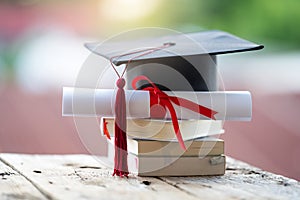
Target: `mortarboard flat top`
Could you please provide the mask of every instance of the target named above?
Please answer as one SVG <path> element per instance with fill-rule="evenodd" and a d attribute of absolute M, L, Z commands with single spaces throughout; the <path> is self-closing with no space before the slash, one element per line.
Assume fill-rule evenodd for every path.
<path fill-rule="evenodd" d="M 94 53 L 109 59 L 116 56 L 140 50 L 161 46 L 165 43 L 170 42 L 176 44 L 169 47 L 135 59 L 131 61 L 144 61 L 159 58 L 169 58 L 181 56 L 190 56 L 207 54 L 211 55 L 215 55 L 247 51 L 263 49 L 263 45 L 259 45 L 240 38 L 222 31 L 212 30 L 214 31 L 207 31 L 201 32 L 166 36 L 133 41 L 115 42 L 107 42 L 100 45 L 97 43 L 88 43 L 84 45 Z M 114 64 L 118 65 L 126 63 L 129 59 L 142 53 L 118 57 L 120 58 L 113 59 Z"/>

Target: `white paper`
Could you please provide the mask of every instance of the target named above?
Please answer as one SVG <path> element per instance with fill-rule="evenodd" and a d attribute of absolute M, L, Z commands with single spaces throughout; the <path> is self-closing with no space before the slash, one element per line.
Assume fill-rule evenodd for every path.
<path fill-rule="evenodd" d="M 76 88 L 64 87 L 63 91 L 62 112 L 63 116 L 80 116 L 84 117 L 93 116 L 114 117 L 114 107 L 115 101 L 116 91 L 111 89 L 96 89 L 80 88 Z M 127 117 L 142 118 L 150 118 L 150 97 L 148 92 L 142 91 L 130 90 L 126 90 L 125 94 L 126 102 L 127 113 Z"/>
<path fill-rule="evenodd" d="M 170 95 L 184 98 L 211 109 L 219 113 L 214 116 L 218 120 L 223 120 L 246 121 L 250 121 L 252 117 L 252 100 L 250 92 L 246 91 L 215 91 L 213 92 L 166 92 Z M 177 115 L 179 115 L 181 119 L 203 119 L 207 118 L 192 111 L 178 106 L 174 105 Z"/>
<path fill-rule="evenodd" d="M 244 91 L 233 91 L 199 92 L 179 92 L 166 92 L 171 96 L 181 97 L 189 100 L 218 112 L 215 116 L 217 120 L 229 120 L 246 121 L 251 120 L 252 112 L 252 101 L 250 92 Z M 115 90 L 109 89 L 63 88 L 63 99 L 62 108 L 63 116 L 91 116 L 114 117 L 114 112 Z M 148 91 L 134 90 L 125 90 L 127 110 L 127 117 L 132 118 L 150 118 L 150 96 Z M 209 119 L 195 112 L 173 104 L 179 119 Z M 169 113 L 166 118 L 170 118 Z"/>

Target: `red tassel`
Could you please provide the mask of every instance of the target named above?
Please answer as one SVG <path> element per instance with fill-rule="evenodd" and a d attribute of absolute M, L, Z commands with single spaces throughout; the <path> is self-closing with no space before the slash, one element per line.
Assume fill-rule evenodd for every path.
<path fill-rule="evenodd" d="M 126 105 L 124 88 L 125 84 L 125 79 L 121 78 L 119 78 L 116 83 L 118 88 L 116 96 L 115 107 L 115 150 L 114 167 L 114 171 L 113 175 L 116 175 L 122 177 L 128 177 L 128 173 L 127 154 L 128 156 L 127 150 L 127 146 L 126 125 Z"/>
<path fill-rule="evenodd" d="M 122 177 L 128 177 L 129 172 L 128 171 L 127 155 L 128 155 L 127 151 L 127 147 L 126 124 L 127 123 L 126 116 L 126 107 L 124 87 L 126 82 L 125 83 L 125 79 L 122 78 L 127 69 L 130 62 L 136 58 L 144 56 L 150 54 L 154 52 L 174 45 L 173 43 L 166 43 L 162 46 L 148 49 L 144 50 L 139 50 L 134 52 L 128 53 L 121 55 L 114 56 L 110 58 L 110 63 L 115 72 L 119 78 L 116 83 L 118 88 L 116 97 L 115 106 L 115 150 L 114 167 L 114 171 L 113 175 L 116 175 Z M 113 63 L 114 58 L 119 58 L 128 55 L 135 54 L 140 52 L 141 54 L 134 57 L 129 60 L 128 61 L 121 75 L 119 73 Z M 109 135 L 108 131 L 104 129 L 104 132 L 108 133 L 106 136 L 109 137 Z M 104 122 L 104 128 L 106 125 Z"/>

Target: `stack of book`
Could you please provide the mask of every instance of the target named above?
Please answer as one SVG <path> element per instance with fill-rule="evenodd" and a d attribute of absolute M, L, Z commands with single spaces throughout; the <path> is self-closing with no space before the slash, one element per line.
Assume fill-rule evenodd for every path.
<path fill-rule="evenodd" d="M 224 141 L 214 136 L 224 133 L 222 120 L 180 120 L 179 124 L 183 139 L 185 141 L 186 151 L 182 149 L 177 141 L 173 127 L 172 121 L 149 119 L 128 119 L 127 124 L 128 166 L 130 173 L 136 174 L 140 176 L 183 176 L 206 175 L 221 175 L 225 173 Z M 108 141 L 108 160 L 113 163 L 114 159 L 114 118 L 101 118 L 101 132 L 105 134 L 104 128 L 109 132 L 111 137 Z"/>
<path fill-rule="evenodd" d="M 153 119 L 152 113 L 150 107 L 150 96 L 149 91 L 135 90 L 125 90 L 126 95 L 127 113 L 128 157 L 128 165 L 130 172 L 143 176 L 172 176 L 205 175 L 219 175 L 224 174 L 225 169 L 224 142 L 216 137 L 224 132 L 222 122 L 228 120 L 247 121 L 251 119 L 252 111 L 252 102 L 250 93 L 241 91 L 221 91 L 201 92 L 177 91 L 173 92 L 165 91 L 169 95 L 184 98 L 211 109 L 217 112 L 214 116 L 216 120 L 206 118 L 191 110 L 174 105 L 183 139 L 188 150 L 183 150 L 177 140 L 172 121 L 164 120 L 171 118 L 170 113 L 166 113 L 165 119 Z M 113 137 L 114 133 L 114 113 L 112 107 L 112 101 L 115 97 L 115 91 L 106 89 L 69 88 L 64 88 L 63 95 L 63 116 L 101 116 L 101 129 L 103 134 L 108 133 Z M 109 139 L 109 159 L 113 164 L 114 158 L 114 138 Z"/>

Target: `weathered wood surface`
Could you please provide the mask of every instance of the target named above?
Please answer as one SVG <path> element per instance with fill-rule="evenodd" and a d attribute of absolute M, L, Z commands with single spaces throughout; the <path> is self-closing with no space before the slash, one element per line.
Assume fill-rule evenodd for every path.
<path fill-rule="evenodd" d="M 10 167 L 1 162 L 0 163 L 0 199 L 46 199 L 28 180 Z"/>
<path fill-rule="evenodd" d="M 294 180 L 266 172 L 230 158 L 227 158 L 227 167 L 226 174 L 222 176 L 192 177 L 141 177 L 131 176 L 127 179 L 121 179 L 111 175 L 111 170 L 104 166 L 99 160 L 94 157 L 86 155 L 31 155 L 9 154 L 0 154 L 0 199 L 124 199 L 122 200 L 131 199 L 205 199 L 300 199 L 300 183 Z"/>

